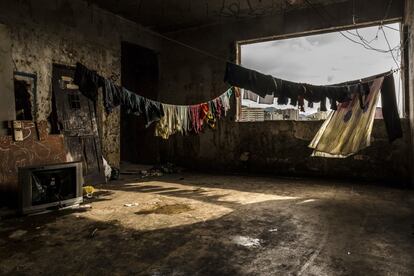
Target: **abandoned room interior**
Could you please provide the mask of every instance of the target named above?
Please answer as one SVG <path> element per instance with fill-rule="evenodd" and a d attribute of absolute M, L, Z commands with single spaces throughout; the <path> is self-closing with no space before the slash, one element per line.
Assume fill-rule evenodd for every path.
<path fill-rule="evenodd" d="M 414 275 L 414 43 L 414 1 L 410 0 L 118 0 L 1 0 L 0 9 L 0 275 L 406 275 Z"/>

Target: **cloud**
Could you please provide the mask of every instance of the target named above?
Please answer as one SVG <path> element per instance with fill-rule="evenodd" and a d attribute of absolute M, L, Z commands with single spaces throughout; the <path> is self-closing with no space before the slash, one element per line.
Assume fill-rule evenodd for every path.
<path fill-rule="evenodd" d="M 325 84 L 334 82 L 341 82 L 353 79 L 357 79 L 389 70 L 396 67 L 391 55 L 365 49 L 360 45 L 351 42 L 346 39 L 337 33 L 331 33 L 266 42 L 247 45 L 242 45 L 242 62 L 243 66 L 282 78 L 294 81 L 318 84 Z M 364 28 L 360 30 L 360 34 L 368 38 L 374 37 L 378 29 L 377 27 Z M 380 36 L 373 46 L 383 49 L 387 49 L 388 47 L 384 38 Z M 393 34 L 387 35 L 392 45 L 398 45 L 399 41 L 398 32 L 393 31 Z"/>
<path fill-rule="evenodd" d="M 334 78 L 334 76 L 330 75 L 328 76 L 327 77 L 327 81 L 328 83 L 332 83 L 332 82 Z"/>

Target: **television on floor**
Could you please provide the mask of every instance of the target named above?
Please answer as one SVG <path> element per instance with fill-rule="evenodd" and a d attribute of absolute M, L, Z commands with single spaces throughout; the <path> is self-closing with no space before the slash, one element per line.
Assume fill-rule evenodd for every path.
<path fill-rule="evenodd" d="M 82 162 L 72 162 L 47 165 L 23 167 L 18 169 L 18 178 L 19 210 L 21 214 L 28 214 L 67 207 L 79 204 L 83 201 L 82 188 L 83 185 Z"/>

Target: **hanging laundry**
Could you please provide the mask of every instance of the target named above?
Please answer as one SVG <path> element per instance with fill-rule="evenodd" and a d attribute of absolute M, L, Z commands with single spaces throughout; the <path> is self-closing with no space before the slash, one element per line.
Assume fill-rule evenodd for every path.
<path fill-rule="evenodd" d="M 116 85 L 111 81 L 107 79 L 104 79 L 103 98 L 104 106 L 107 113 L 111 113 L 113 109 L 121 104 L 120 100 L 122 91 L 122 88 Z"/>
<path fill-rule="evenodd" d="M 182 134 L 186 134 L 193 130 L 196 134 L 202 131 L 205 123 L 214 129 L 217 119 L 225 116 L 230 107 L 230 99 L 232 92 L 231 88 L 218 97 L 204 104 L 188 106 L 168 105 L 141 96 L 123 87 L 116 86 L 113 82 L 98 75 L 95 71 L 91 71 L 84 65 L 77 63 L 75 74 L 75 82 L 86 96 L 96 101 L 98 88 L 103 87 L 103 95 L 104 107 L 107 113 L 111 113 L 115 107 L 121 106 L 127 113 L 144 116 L 147 128 L 151 123 L 164 120 L 157 125 L 157 136 L 167 137 L 179 131 Z M 164 107 L 168 108 L 167 116 L 164 112 Z"/>
<path fill-rule="evenodd" d="M 168 139 L 170 135 L 172 135 L 181 130 L 182 130 L 182 126 L 178 119 L 178 117 L 177 106 L 173 105 L 163 104 L 162 107 L 163 105 L 164 116 L 157 122 L 155 130 L 155 136 L 157 136 L 161 137 L 165 139 Z"/>
<path fill-rule="evenodd" d="M 201 108 L 201 105 L 191 105 L 189 108 L 190 112 L 191 124 L 191 129 L 197 134 L 201 132 L 203 128 L 204 117 L 203 115 L 204 113 Z"/>
<path fill-rule="evenodd" d="M 220 118 L 219 119 L 224 115 L 224 108 L 223 103 L 220 97 L 219 97 L 215 99 L 214 98 L 213 102 L 215 106 L 215 114 L 216 118 Z"/>
<path fill-rule="evenodd" d="M 393 142 L 394 140 L 403 136 L 403 133 L 400 118 L 398 111 L 396 96 L 395 89 L 394 78 L 393 74 L 390 74 L 385 77 L 381 90 L 381 97 L 383 117 L 385 123 L 388 136 L 390 142 Z"/>
<path fill-rule="evenodd" d="M 215 127 L 216 120 L 214 114 L 213 116 L 213 112 L 211 102 L 207 103 L 205 103 L 201 104 L 202 116 L 204 119 L 207 125 L 214 129 Z"/>
<path fill-rule="evenodd" d="M 233 86 L 237 86 L 251 91 L 257 94 L 262 97 L 273 93 L 277 88 L 274 81 L 272 76 L 263 74 L 253 70 L 247 69 L 243 67 L 236 64 L 227 62 L 224 81 L 228 83 Z"/>
<path fill-rule="evenodd" d="M 243 99 L 247 99 L 257 103 L 257 101 L 259 97 L 259 95 L 255 94 L 255 93 L 248 90 L 244 89 L 243 94 Z M 266 95 L 265 99 L 267 97 Z"/>
<path fill-rule="evenodd" d="M 224 112 L 224 116 L 226 116 L 228 111 L 231 108 L 230 103 L 230 99 L 232 95 L 233 92 L 232 87 L 225 92 L 225 93 L 220 96 L 223 106 Z"/>
<path fill-rule="evenodd" d="M 274 96 L 272 93 L 271 95 L 267 95 L 263 98 L 264 97 L 259 97 L 259 104 L 269 104 L 269 105 L 274 103 Z"/>
<path fill-rule="evenodd" d="M 80 63 L 77 63 L 76 66 L 74 77 L 74 83 L 79 86 L 79 91 L 88 98 L 94 101 L 96 101 L 98 94 L 98 88 L 104 85 L 103 84 L 104 79 L 95 72 L 97 71 L 92 71 Z"/>
<path fill-rule="evenodd" d="M 177 110 L 177 121 L 179 122 L 180 128 L 177 130 L 183 135 L 187 135 L 190 130 L 190 121 L 189 106 L 176 106 Z"/>
<path fill-rule="evenodd" d="M 145 112 L 145 104 L 146 98 L 143 97 L 134 93 L 134 92 L 130 91 L 125 88 L 121 88 L 122 93 L 120 94 L 120 98 L 118 99 L 121 103 L 122 107 L 127 113 L 132 114 L 139 116 Z"/>
<path fill-rule="evenodd" d="M 330 114 L 308 147 L 315 149 L 312 156 L 328 157 L 335 158 L 345 158 L 356 153 L 370 145 L 370 140 L 379 93 L 384 79 L 384 76 L 374 80 L 370 86 L 369 94 L 364 98 L 362 103 L 359 103 L 361 99 L 358 94 L 353 94 L 351 101 L 338 104 L 338 109 Z M 362 104 L 363 108 L 359 105 Z"/>
<path fill-rule="evenodd" d="M 144 98 L 143 103 L 143 113 L 146 124 L 145 126 L 147 127 L 152 123 L 160 120 L 164 115 L 163 105 L 159 102 L 154 101 L 146 98 Z"/>

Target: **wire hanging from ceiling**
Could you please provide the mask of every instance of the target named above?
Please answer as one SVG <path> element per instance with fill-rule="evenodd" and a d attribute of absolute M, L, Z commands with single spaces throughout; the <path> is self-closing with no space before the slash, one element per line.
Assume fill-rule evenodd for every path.
<path fill-rule="evenodd" d="M 403 49 L 405 42 L 393 48 L 385 49 L 387 50 L 376 48 L 370 45 L 373 41 L 369 43 L 367 39 L 363 38 L 359 33 L 354 33 L 348 30 L 343 31 L 338 31 L 340 34 L 342 36 L 348 40 L 363 47 L 368 50 L 371 50 L 383 53 L 393 53 L 395 51 Z M 333 25 L 331 19 L 332 21 L 334 17 L 322 6 L 320 10 L 309 0 L 304 0 L 308 5 L 310 7 L 315 10 L 315 11 L 323 21 L 329 25 Z M 384 22 L 387 18 L 392 5 L 392 0 L 390 0 L 388 3 L 384 18 L 383 17 L 379 26 L 379 27 L 383 26 Z M 353 22 L 356 26 L 355 17 L 355 11 L 353 17 Z M 355 40 L 347 35 L 351 35 L 359 40 Z M 325 14 L 330 19 L 327 19 L 324 15 Z M 321 13 L 323 10 L 324 14 Z M 374 38 L 373 40 L 375 40 L 375 36 Z"/>

